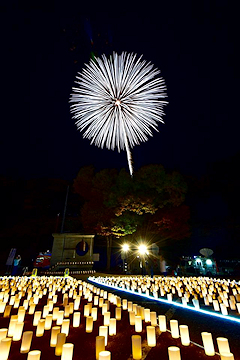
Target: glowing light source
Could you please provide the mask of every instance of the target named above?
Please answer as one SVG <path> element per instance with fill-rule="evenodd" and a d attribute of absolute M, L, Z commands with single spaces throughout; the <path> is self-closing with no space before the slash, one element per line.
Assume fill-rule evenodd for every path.
<path fill-rule="evenodd" d="M 92 144 L 102 148 L 106 145 L 107 148 L 113 150 L 117 147 L 118 151 L 125 149 L 127 153 L 128 163 L 131 176 L 133 171 L 130 148 L 148 139 L 148 136 L 152 136 L 152 129 L 157 130 L 158 122 L 163 122 L 162 118 L 164 114 L 163 109 L 167 102 L 163 100 L 166 96 L 164 79 L 158 76 L 160 71 L 154 68 L 150 62 L 143 61 L 141 57 L 138 60 L 136 54 L 123 52 L 120 56 L 115 52 L 109 59 L 104 55 L 100 58 L 96 58 L 89 63 L 77 77 L 77 87 L 73 87 L 73 92 L 70 98 L 72 118 L 76 120 L 77 128 L 83 132 L 83 137 L 90 139 Z"/>
<path fill-rule="evenodd" d="M 122 250 L 125 252 L 128 252 L 130 248 L 128 244 L 126 243 L 125 242 L 122 246 Z"/>
<path fill-rule="evenodd" d="M 132 356 L 134 360 L 138 360 L 142 359 L 142 353 L 141 340 L 141 336 L 139 335 L 132 335 Z"/>
<path fill-rule="evenodd" d="M 139 244 L 138 251 L 140 255 L 144 255 L 148 253 L 147 246 L 145 244 L 141 244 L 140 246 Z"/>

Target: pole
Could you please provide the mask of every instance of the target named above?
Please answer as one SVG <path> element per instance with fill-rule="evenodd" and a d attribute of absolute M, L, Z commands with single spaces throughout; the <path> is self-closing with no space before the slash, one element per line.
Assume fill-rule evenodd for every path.
<path fill-rule="evenodd" d="M 65 203 L 64 208 L 62 221 L 60 234 L 61 233 L 63 233 L 63 230 L 65 221 L 66 211 L 68 199 L 69 190 L 69 186 L 68 184 L 66 195 Z"/>

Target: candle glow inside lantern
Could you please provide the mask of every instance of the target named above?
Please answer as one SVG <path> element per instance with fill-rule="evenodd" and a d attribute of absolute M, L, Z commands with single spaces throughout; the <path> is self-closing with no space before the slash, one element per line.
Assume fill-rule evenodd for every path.
<path fill-rule="evenodd" d="M 109 325 L 110 315 L 110 311 L 109 313 L 108 311 L 104 313 L 104 324 L 102 325 L 107 326 Z"/>
<path fill-rule="evenodd" d="M 135 331 L 138 332 L 142 332 L 142 320 L 141 316 L 135 316 Z"/>
<path fill-rule="evenodd" d="M 108 351 L 104 350 L 106 351 L 101 351 L 99 354 L 99 360 L 111 360 L 111 353 L 112 352 Z"/>
<path fill-rule="evenodd" d="M 135 325 L 135 312 L 133 311 L 129 311 L 129 321 L 130 325 Z"/>
<path fill-rule="evenodd" d="M 170 346 L 172 347 L 168 347 L 168 350 L 169 360 L 181 360 L 180 350 L 181 349 L 175 346 Z"/>
<path fill-rule="evenodd" d="M 12 339 L 8 337 L 7 337 L 3 339 L 2 339 L 0 343 L 0 356 L 1 360 L 8 360 L 9 353 L 10 351 L 11 343 Z"/>
<path fill-rule="evenodd" d="M 108 338 L 108 327 L 106 326 L 99 326 L 99 336 L 104 336 L 105 340 L 105 346 L 107 346 Z"/>
<path fill-rule="evenodd" d="M 66 334 L 62 333 L 58 333 L 57 336 L 57 341 L 55 349 L 55 354 L 56 356 L 60 356 L 62 353 L 62 349 L 64 342 L 65 344 L 66 338 Z"/>
<path fill-rule="evenodd" d="M 72 360 L 73 356 L 73 352 L 74 346 L 72 343 L 64 343 L 62 347 L 62 351 L 61 360 Z"/>
<path fill-rule="evenodd" d="M 202 332 L 201 334 L 204 347 L 205 353 L 206 355 L 211 356 L 215 355 L 215 352 L 213 343 L 212 334 L 207 332 Z"/>
<path fill-rule="evenodd" d="M 86 319 L 86 333 L 91 333 L 93 329 L 93 317 L 91 316 L 87 316 Z"/>
<path fill-rule="evenodd" d="M 115 309 L 115 316 L 116 320 L 121 320 L 121 308 L 117 307 Z"/>
<path fill-rule="evenodd" d="M 144 309 L 145 322 L 150 322 L 151 321 L 150 314 L 150 309 Z"/>
<path fill-rule="evenodd" d="M 234 360 L 234 355 L 233 354 L 229 352 L 227 354 L 226 352 L 221 354 L 220 353 L 221 359 L 222 360 Z"/>
<path fill-rule="evenodd" d="M 70 319 L 63 319 L 61 330 L 61 333 L 65 333 L 66 334 L 66 338 L 67 337 L 69 333 Z"/>
<path fill-rule="evenodd" d="M 99 360 L 99 354 L 101 351 L 105 351 L 105 337 L 103 336 L 97 336 L 96 339 L 96 360 Z"/>
<path fill-rule="evenodd" d="M 36 333 L 36 337 L 40 337 L 43 336 L 45 327 L 45 319 L 40 319 L 37 326 Z"/>
<path fill-rule="evenodd" d="M 161 332 L 165 332 L 167 331 L 166 326 L 166 316 L 164 315 L 160 315 L 158 316 L 159 324 L 159 328 Z"/>
<path fill-rule="evenodd" d="M 142 357 L 142 351 L 141 340 L 141 336 L 139 335 L 133 335 L 131 336 L 132 340 L 132 356 L 134 360 L 140 360 Z"/>
<path fill-rule="evenodd" d="M 7 337 L 8 329 L 6 328 L 1 328 L 0 331 L 0 343 L 1 341 L 1 340 Z"/>
<path fill-rule="evenodd" d="M 156 312 L 150 312 L 151 327 L 152 326 L 157 326 L 157 317 Z"/>
<path fill-rule="evenodd" d="M 56 324 L 57 325 L 62 325 L 63 320 L 64 316 L 64 311 L 63 310 L 59 310 L 58 313 Z"/>
<path fill-rule="evenodd" d="M 157 346 L 156 345 L 156 336 L 155 327 L 153 326 L 146 326 L 147 334 L 147 340 L 148 346 L 153 347 Z"/>
<path fill-rule="evenodd" d="M 181 325 L 179 326 L 180 332 L 181 341 L 182 345 L 187 346 L 191 345 L 190 344 L 190 340 L 188 326 L 186 325 Z"/>
<path fill-rule="evenodd" d="M 8 337 L 12 337 L 14 333 L 15 326 L 17 322 L 18 316 L 16 315 L 12 315 L 10 319 L 10 321 L 8 329 Z"/>
<path fill-rule="evenodd" d="M 45 330 L 50 330 L 52 325 L 52 314 L 48 314 L 46 317 L 45 322 Z"/>
<path fill-rule="evenodd" d="M 226 353 L 230 353 L 230 349 L 228 340 L 227 338 L 219 337 L 215 340 L 217 340 L 218 350 L 219 348 L 219 353 L 221 354 L 225 352 Z"/>
<path fill-rule="evenodd" d="M 59 334 L 61 329 L 60 326 L 54 326 L 53 328 L 52 326 L 51 334 L 50 343 L 50 347 L 55 347 L 57 343 L 57 335 Z"/>
<path fill-rule="evenodd" d="M 22 335 L 23 328 L 24 324 L 24 322 L 19 322 L 17 321 L 15 325 L 15 326 L 13 334 L 13 341 L 19 341 L 21 339 Z"/>
<path fill-rule="evenodd" d="M 176 339 L 179 338 L 179 334 L 178 321 L 176 320 L 170 320 L 170 328 L 172 337 Z"/>
<path fill-rule="evenodd" d="M 33 331 L 26 331 L 23 333 L 22 340 L 20 349 L 20 353 L 28 353 L 30 350 L 33 334 Z"/>
<path fill-rule="evenodd" d="M 116 319 L 114 318 L 110 318 L 109 323 L 109 334 L 110 336 L 115 335 L 116 335 Z"/>
<path fill-rule="evenodd" d="M 80 312 L 74 312 L 73 315 L 73 327 L 79 327 L 80 323 Z"/>
<path fill-rule="evenodd" d="M 41 352 L 40 350 L 33 350 L 29 352 L 28 355 L 27 360 L 40 360 Z"/>
<path fill-rule="evenodd" d="M 33 326 L 37 326 L 39 321 L 41 317 L 41 311 L 36 311 L 34 314 L 33 322 Z"/>

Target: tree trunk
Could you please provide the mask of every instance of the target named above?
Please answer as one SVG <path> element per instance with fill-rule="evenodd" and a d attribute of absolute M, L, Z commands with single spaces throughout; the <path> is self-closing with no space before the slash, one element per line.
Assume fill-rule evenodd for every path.
<path fill-rule="evenodd" d="M 107 236 L 107 269 L 109 272 L 111 265 L 111 256 L 112 240 L 112 236 Z"/>

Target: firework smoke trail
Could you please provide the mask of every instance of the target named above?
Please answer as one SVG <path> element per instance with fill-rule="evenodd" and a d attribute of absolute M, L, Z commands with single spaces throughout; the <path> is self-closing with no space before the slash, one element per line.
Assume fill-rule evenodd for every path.
<path fill-rule="evenodd" d="M 77 87 L 73 87 L 70 99 L 72 116 L 76 123 L 78 129 L 83 133 L 83 137 L 90 139 L 92 144 L 102 148 L 105 146 L 110 149 L 126 150 L 131 177 L 133 173 L 132 158 L 130 148 L 143 142 L 148 140 L 148 136 L 152 136 L 152 129 L 158 131 L 157 126 L 159 121 L 163 123 L 163 107 L 168 103 L 163 99 L 167 96 L 165 92 L 166 88 L 165 83 L 163 78 L 158 76 L 160 74 L 160 70 L 154 68 L 152 64 L 143 60 L 141 56 L 138 60 L 136 54 L 123 52 L 120 56 L 115 52 L 109 59 L 104 55 L 89 62 L 82 71 L 76 77 L 76 81 Z"/>

